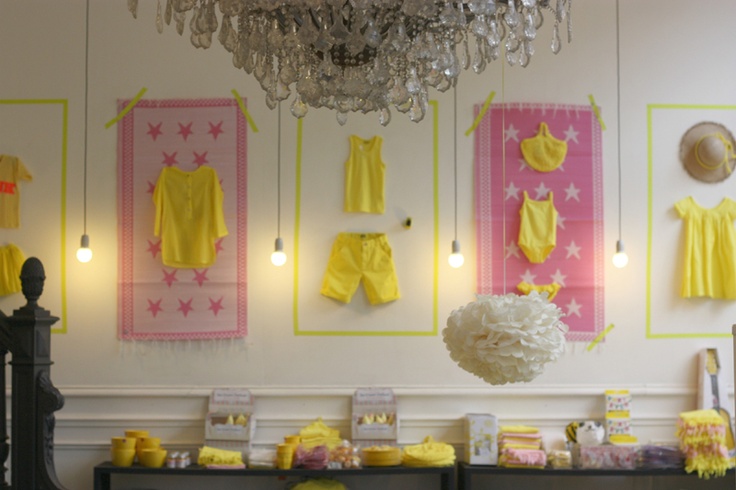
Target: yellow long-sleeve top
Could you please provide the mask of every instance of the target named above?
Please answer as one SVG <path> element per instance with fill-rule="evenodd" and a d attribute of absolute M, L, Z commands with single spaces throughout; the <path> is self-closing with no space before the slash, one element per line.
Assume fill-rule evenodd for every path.
<path fill-rule="evenodd" d="M 216 260 L 215 240 L 228 234 L 224 219 L 223 206 L 224 195 L 216 172 L 213 168 L 204 165 L 193 171 L 187 172 L 175 167 L 167 167 L 161 171 L 152 196 L 156 207 L 154 234 L 161 237 L 162 259 L 166 266 L 181 268 L 210 267 Z"/>

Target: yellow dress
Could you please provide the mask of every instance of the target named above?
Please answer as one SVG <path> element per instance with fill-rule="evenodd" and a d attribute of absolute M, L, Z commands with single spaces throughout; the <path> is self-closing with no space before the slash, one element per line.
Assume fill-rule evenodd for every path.
<path fill-rule="evenodd" d="M 685 242 L 681 296 L 685 298 L 692 297 L 708 297 L 722 299 L 736 299 L 736 232 L 734 228 L 734 220 L 736 220 L 736 201 L 726 197 L 715 207 L 706 209 L 701 206 L 690 196 L 679 201 L 675 205 L 676 210 L 685 223 Z"/>
<path fill-rule="evenodd" d="M 154 190 L 153 198 L 156 208 L 154 234 L 161 237 L 162 257 L 164 265 L 179 268 L 193 268 L 208 267 L 214 264 L 216 257 L 215 240 L 228 234 L 224 219 L 223 206 L 223 193 L 216 171 L 212 168 L 204 165 L 189 173 L 176 167 L 167 167 L 161 171 Z"/>
<path fill-rule="evenodd" d="M 359 212 L 381 214 L 385 213 L 385 165 L 381 157 L 382 138 L 378 135 L 366 140 L 352 134 L 349 139 L 350 143 L 350 155 L 345 164 L 345 179 L 344 212 Z"/>

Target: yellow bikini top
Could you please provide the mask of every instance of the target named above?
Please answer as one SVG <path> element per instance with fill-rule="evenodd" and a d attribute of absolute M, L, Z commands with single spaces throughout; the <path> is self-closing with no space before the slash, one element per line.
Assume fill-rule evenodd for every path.
<path fill-rule="evenodd" d="M 548 126 L 545 122 L 541 122 L 539 130 L 536 136 L 522 140 L 520 145 L 523 156 L 526 162 L 534 169 L 540 172 L 551 172 L 560 166 L 563 162 L 566 156 L 567 150 L 567 142 L 556 138 L 550 133 Z"/>

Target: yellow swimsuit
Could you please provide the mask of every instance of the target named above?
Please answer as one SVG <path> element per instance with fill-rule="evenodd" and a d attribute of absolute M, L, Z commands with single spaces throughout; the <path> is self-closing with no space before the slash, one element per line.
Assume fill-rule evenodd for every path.
<path fill-rule="evenodd" d="M 556 223 L 558 213 L 554 206 L 553 199 L 553 193 L 549 192 L 547 201 L 536 201 L 529 198 L 527 191 L 524 191 L 524 199 L 520 212 L 521 217 L 518 244 L 531 263 L 543 263 L 556 246 Z"/>

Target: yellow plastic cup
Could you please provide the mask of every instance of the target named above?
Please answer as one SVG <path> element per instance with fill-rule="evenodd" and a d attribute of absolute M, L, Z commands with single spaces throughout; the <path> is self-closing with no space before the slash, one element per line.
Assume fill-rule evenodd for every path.
<path fill-rule="evenodd" d="M 133 437 L 112 437 L 111 439 L 112 449 L 136 449 L 137 438 Z"/>
<path fill-rule="evenodd" d="M 128 437 L 138 438 L 143 437 L 148 437 L 149 435 L 149 431 L 147 430 L 125 430 L 125 436 Z"/>
<path fill-rule="evenodd" d="M 139 461 L 144 467 L 158 468 L 163 466 L 166 460 L 167 452 L 165 449 L 158 447 L 156 448 L 145 448 L 140 451 L 139 456 Z"/>
<path fill-rule="evenodd" d="M 112 463 L 114 466 L 123 467 L 128 467 L 132 465 L 136 454 L 136 449 L 111 449 Z"/>
<path fill-rule="evenodd" d="M 295 445 L 299 445 L 301 441 L 301 439 L 300 435 L 288 435 L 284 437 L 284 442 L 287 444 Z"/>
<path fill-rule="evenodd" d="M 277 468 L 282 469 L 291 469 L 293 462 L 293 453 L 277 453 Z"/>
<path fill-rule="evenodd" d="M 158 437 L 141 437 L 137 439 L 136 447 L 137 455 L 140 462 L 140 460 L 142 451 L 146 449 L 156 449 L 160 448 L 161 443 L 161 439 Z"/>

